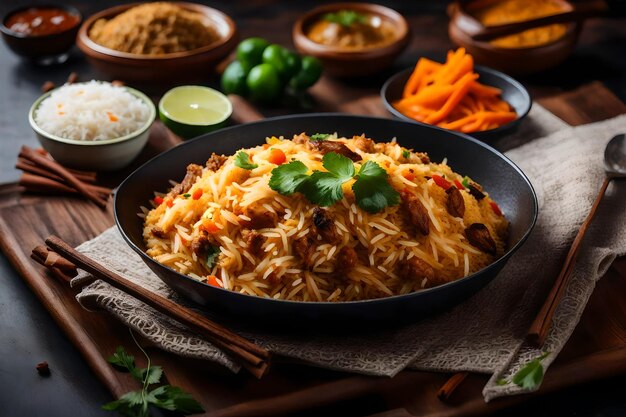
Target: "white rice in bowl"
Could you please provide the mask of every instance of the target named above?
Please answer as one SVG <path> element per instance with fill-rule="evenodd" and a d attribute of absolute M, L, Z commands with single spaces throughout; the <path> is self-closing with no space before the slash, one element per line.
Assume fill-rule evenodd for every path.
<path fill-rule="evenodd" d="M 143 127 L 150 117 L 150 108 L 142 99 L 130 93 L 126 88 L 92 80 L 85 83 L 67 84 L 53 91 L 50 96 L 43 100 L 35 112 L 34 119 L 38 126 L 47 133 L 63 138 L 84 141 L 98 141 L 118 138 L 132 133 Z"/>

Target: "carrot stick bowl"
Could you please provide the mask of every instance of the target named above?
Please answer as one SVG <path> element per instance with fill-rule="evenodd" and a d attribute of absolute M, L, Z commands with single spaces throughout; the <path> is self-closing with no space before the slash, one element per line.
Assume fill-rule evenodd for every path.
<path fill-rule="evenodd" d="M 381 97 L 388 111 L 399 119 L 416 123 L 430 125 L 467 134 L 484 141 L 490 141 L 513 133 L 530 110 L 532 103 L 529 93 L 522 84 L 505 74 L 486 67 L 474 66 L 472 58 L 461 49 L 449 53 L 446 63 L 441 63 L 424 58 L 420 59 L 414 68 L 409 68 L 396 74 L 386 81 L 381 90 Z"/>

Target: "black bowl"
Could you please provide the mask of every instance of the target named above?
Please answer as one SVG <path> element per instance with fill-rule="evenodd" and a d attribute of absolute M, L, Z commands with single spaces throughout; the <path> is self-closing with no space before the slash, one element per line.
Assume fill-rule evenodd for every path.
<path fill-rule="evenodd" d="M 523 85 L 508 75 L 492 69 L 475 65 L 474 70 L 479 76 L 478 80 L 483 84 L 501 89 L 502 91 L 502 98 L 510 104 L 515 110 L 518 116 L 516 119 L 504 125 L 494 129 L 471 133 L 468 135 L 484 141 L 488 141 L 496 139 L 512 133 L 516 131 L 523 118 L 527 115 L 530 110 L 532 103 L 531 97 Z M 389 112 L 399 119 L 422 125 L 427 125 L 411 118 L 403 114 L 393 107 L 391 103 L 401 99 L 404 87 L 414 69 L 409 68 L 394 75 L 385 82 L 381 90 L 381 97 L 385 106 Z"/>
<path fill-rule="evenodd" d="M 41 4 L 22 7 L 12 10 L 3 17 L 0 25 L 0 29 L 3 38 L 8 47 L 16 54 L 29 60 L 42 64 L 60 63 L 67 59 L 67 54 L 74 44 L 79 29 L 82 22 L 82 16 L 78 9 L 68 5 L 60 4 Z M 10 30 L 5 24 L 10 17 L 15 14 L 31 8 L 56 8 L 64 10 L 73 15 L 78 17 L 78 21 L 70 28 L 58 33 L 48 35 L 36 36 L 31 36 Z"/>
<path fill-rule="evenodd" d="M 330 325 L 383 322 L 396 324 L 417 319 L 451 307 L 473 294 L 496 276 L 511 256 L 525 240 L 534 226 L 537 214 L 537 199 L 531 184 L 519 168 L 498 151 L 473 138 L 434 127 L 387 119 L 335 114 L 312 114 L 280 117 L 223 129 L 186 142 L 154 158 L 132 173 L 118 188 L 115 199 L 115 216 L 118 227 L 127 242 L 159 277 L 172 288 L 196 302 L 233 316 L 239 316 L 247 322 L 311 325 L 324 323 Z M 445 157 L 456 172 L 468 175 L 480 183 L 500 205 L 510 222 L 508 249 L 505 255 L 487 267 L 469 276 L 447 284 L 415 293 L 371 300 L 350 302 L 297 302 L 271 299 L 240 294 L 205 284 L 181 274 L 159 263 L 146 254 L 142 235 L 143 221 L 137 215 L 140 206 L 147 206 L 154 190 L 165 191 L 169 180 L 182 178 L 189 163 L 204 164 L 211 152 L 232 154 L 239 149 L 259 145 L 270 135 L 290 137 L 299 132 L 334 132 L 347 136 L 363 133 L 379 141 L 388 141 L 395 137 L 399 143 L 406 147 L 428 152 L 432 160 L 440 161 Z"/>

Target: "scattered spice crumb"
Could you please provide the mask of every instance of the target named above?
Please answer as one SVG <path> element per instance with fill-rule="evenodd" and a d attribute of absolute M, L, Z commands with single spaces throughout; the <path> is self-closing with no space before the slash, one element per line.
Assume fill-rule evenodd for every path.
<path fill-rule="evenodd" d="M 50 91 L 55 88 L 55 84 L 51 81 L 47 81 L 42 85 L 41 90 L 44 94 L 45 93 Z"/>
<path fill-rule="evenodd" d="M 51 374 L 48 363 L 45 361 L 38 364 L 37 363 L 36 369 L 40 376 L 48 376 Z"/>

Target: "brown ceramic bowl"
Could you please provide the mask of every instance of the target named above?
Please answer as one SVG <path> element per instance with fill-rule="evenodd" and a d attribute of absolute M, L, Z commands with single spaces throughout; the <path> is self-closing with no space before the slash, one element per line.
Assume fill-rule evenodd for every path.
<path fill-rule="evenodd" d="M 467 24 L 472 24 L 468 20 L 474 19 L 460 3 L 456 2 L 449 5 L 448 10 L 450 21 L 448 29 L 450 39 L 457 45 L 465 48 L 474 58 L 476 62 L 482 65 L 494 68 L 512 75 L 525 75 L 540 72 L 555 66 L 562 62 L 570 55 L 574 48 L 582 25 L 575 23 L 568 24 L 566 32 L 563 36 L 550 43 L 534 47 L 518 48 L 502 48 L 485 41 L 477 41 L 471 38 L 462 28 Z"/>
<path fill-rule="evenodd" d="M 79 27 L 82 21 L 82 16 L 78 10 L 72 6 L 56 4 L 43 4 L 41 5 L 25 6 L 11 11 L 2 18 L 2 23 L 0 29 L 3 38 L 8 47 L 16 54 L 24 58 L 44 65 L 63 62 L 68 58 L 67 54 L 74 44 Z M 12 31 L 5 24 L 10 17 L 31 7 L 39 9 L 44 8 L 51 8 L 62 9 L 79 18 L 75 25 L 61 32 L 48 35 L 38 36 L 31 36 Z"/>
<path fill-rule="evenodd" d="M 110 8 L 95 14 L 87 19 L 78 31 L 77 45 L 86 56 L 90 63 L 104 73 L 115 79 L 147 83 L 167 83 L 179 81 L 186 81 L 207 75 L 214 69 L 215 65 L 230 53 L 236 46 L 238 38 L 236 25 L 230 17 L 218 10 L 203 5 L 177 1 L 176 5 L 188 10 L 202 14 L 214 23 L 221 36 L 218 40 L 209 45 L 189 51 L 158 55 L 146 55 L 123 52 L 111 49 L 98 44 L 89 38 L 88 34 L 93 24 L 100 18 L 110 19 L 123 12 L 142 3 L 127 4 Z"/>
<path fill-rule="evenodd" d="M 389 67 L 400 53 L 405 49 L 408 44 L 410 35 L 409 27 L 404 17 L 394 10 L 383 6 L 369 3 L 336 3 L 318 7 L 312 10 L 297 20 L 294 25 L 292 34 L 295 47 L 300 53 L 314 56 L 321 60 L 324 66 L 324 70 L 327 74 L 337 77 L 365 76 L 377 73 Z M 325 45 L 315 42 L 307 37 L 308 30 L 313 23 L 325 14 L 339 11 L 341 10 L 353 10 L 358 12 L 376 15 L 392 24 L 396 31 L 395 39 L 391 42 L 382 46 L 356 50 L 342 47 Z"/>

